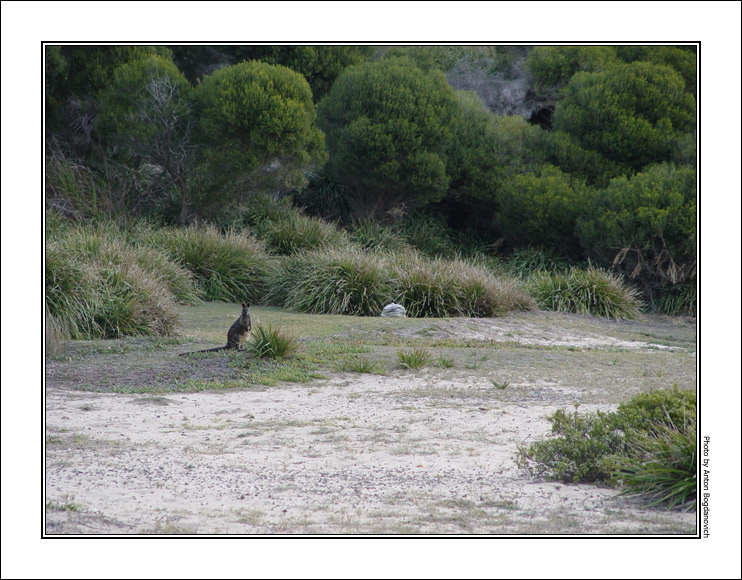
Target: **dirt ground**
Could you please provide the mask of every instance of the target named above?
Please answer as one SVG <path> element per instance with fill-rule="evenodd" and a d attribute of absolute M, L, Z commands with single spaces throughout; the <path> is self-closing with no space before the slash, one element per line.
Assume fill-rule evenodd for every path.
<path fill-rule="evenodd" d="M 307 382 L 254 383 L 225 353 L 178 357 L 211 337 L 210 329 L 169 345 L 129 342 L 69 346 L 66 357 L 46 361 L 46 534 L 382 534 L 593 535 L 696 534 L 696 514 L 649 509 L 636 499 L 616 497 L 617 489 L 535 480 L 515 466 L 516 445 L 547 437 L 550 426 L 545 417 L 557 409 L 610 410 L 640 391 L 673 386 L 696 389 L 695 320 L 652 316 L 638 322 L 613 322 L 587 317 L 538 312 L 516 314 L 497 319 L 387 320 L 291 315 L 265 308 L 258 316 L 310 329 L 303 346 L 330 340 L 330 345 L 362 344 L 364 356 L 382 366 L 383 374 L 346 372 L 335 366 L 323 367 Z M 449 364 L 432 364 L 414 371 L 399 367 L 395 354 L 406 346 L 421 346 Z M 232 307 L 220 305 L 221 310 L 192 311 L 190 321 L 210 317 L 233 317 Z M 229 388 L 201 389 L 209 381 L 228 381 Z"/>

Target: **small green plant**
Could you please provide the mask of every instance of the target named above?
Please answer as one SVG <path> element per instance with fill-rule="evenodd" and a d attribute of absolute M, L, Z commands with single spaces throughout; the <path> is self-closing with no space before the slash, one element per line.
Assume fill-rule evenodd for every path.
<path fill-rule="evenodd" d="M 451 368 L 455 367 L 455 363 L 452 359 L 448 358 L 441 354 L 436 361 L 435 365 L 440 368 Z"/>
<path fill-rule="evenodd" d="M 428 364 L 431 360 L 431 355 L 426 349 L 414 349 L 410 351 L 398 351 L 398 356 L 399 364 L 403 367 L 410 370 L 416 370 Z"/>
<path fill-rule="evenodd" d="M 497 389 L 500 390 L 504 390 L 509 386 L 509 382 L 507 381 L 498 381 L 495 379 L 490 379 L 491 384 Z"/>
<path fill-rule="evenodd" d="M 345 358 L 337 363 L 337 369 L 341 372 L 367 373 L 374 374 L 385 374 L 386 370 L 383 364 L 378 361 L 372 361 L 366 358 L 353 356 L 353 357 Z"/>
<path fill-rule="evenodd" d="M 250 337 L 246 343 L 245 347 L 247 351 L 257 358 L 266 358 L 275 359 L 287 356 L 296 350 L 298 344 L 295 336 L 287 331 L 280 327 L 273 327 L 272 325 L 264 326 L 260 324 L 256 324 L 253 328 Z"/>

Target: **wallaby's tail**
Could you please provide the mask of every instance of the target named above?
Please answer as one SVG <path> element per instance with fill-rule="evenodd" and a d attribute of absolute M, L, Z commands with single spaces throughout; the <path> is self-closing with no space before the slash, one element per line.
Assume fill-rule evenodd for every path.
<path fill-rule="evenodd" d="M 187 355 L 192 354 L 207 352 L 214 352 L 227 349 L 231 347 L 228 346 L 221 346 L 223 347 L 219 347 L 210 349 L 194 351 L 184 352 L 186 353 L 180 353 L 179 356 L 183 356 Z"/>

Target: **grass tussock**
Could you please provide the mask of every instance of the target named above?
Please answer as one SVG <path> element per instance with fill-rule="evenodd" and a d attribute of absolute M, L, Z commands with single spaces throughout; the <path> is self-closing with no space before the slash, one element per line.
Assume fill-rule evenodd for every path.
<path fill-rule="evenodd" d="M 188 272 L 169 261 L 165 255 L 146 248 L 139 248 L 129 245 L 119 230 L 107 226 L 89 227 L 78 226 L 69 230 L 61 237 L 46 241 L 45 288 L 46 305 L 60 336 L 73 339 L 114 338 L 125 336 L 149 335 L 166 336 L 173 333 L 178 321 L 175 303 L 190 303 L 198 298 Z"/>
<path fill-rule="evenodd" d="M 431 363 L 432 357 L 428 350 L 418 348 L 408 351 L 402 350 L 398 351 L 398 363 L 404 368 L 410 370 L 416 370 Z"/>
<path fill-rule="evenodd" d="M 252 236 L 235 230 L 228 230 L 225 234 L 212 226 L 202 227 L 153 229 L 144 231 L 139 234 L 143 242 L 153 247 L 164 250 L 174 260 L 192 272 L 196 285 L 205 300 L 260 303 L 266 294 L 266 279 L 272 268 L 273 262 L 263 243 Z"/>
<path fill-rule="evenodd" d="M 267 359 L 276 359 L 286 357 L 296 350 L 298 343 L 295 336 L 281 327 L 275 327 L 271 325 L 265 326 L 257 324 L 253 327 L 250 338 L 245 342 L 245 349 L 256 358 Z"/>
<path fill-rule="evenodd" d="M 549 310 L 593 315 L 616 319 L 638 319 L 640 315 L 641 302 L 637 291 L 626 284 L 617 276 L 593 267 L 584 270 L 573 268 L 567 271 L 547 272 L 537 272 L 530 277 L 528 284 L 531 293 L 540 307 Z"/>
<path fill-rule="evenodd" d="M 620 463 L 620 476 L 625 486 L 621 494 L 640 495 L 647 499 L 650 506 L 663 506 L 669 509 L 681 509 L 685 511 L 696 510 L 697 472 L 696 435 L 696 420 L 692 418 L 678 425 L 673 423 L 660 425 L 645 439 L 633 444 L 630 458 Z"/>
<path fill-rule="evenodd" d="M 527 310 L 534 307 L 534 301 L 525 291 L 521 283 L 512 278 L 494 275 L 485 268 L 460 259 L 451 260 L 442 258 L 427 259 L 417 254 L 406 253 L 399 256 L 395 263 L 398 297 L 398 301 L 406 307 L 409 316 L 418 317 L 444 317 L 449 316 L 490 317 L 516 310 Z"/>
<path fill-rule="evenodd" d="M 294 254 L 283 259 L 272 278 L 268 298 L 270 302 L 294 311 L 316 313 L 370 316 L 377 316 L 383 308 L 394 296 L 392 282 L 382 257 L 374 253 L 364 252 L 355 248 Z"/>

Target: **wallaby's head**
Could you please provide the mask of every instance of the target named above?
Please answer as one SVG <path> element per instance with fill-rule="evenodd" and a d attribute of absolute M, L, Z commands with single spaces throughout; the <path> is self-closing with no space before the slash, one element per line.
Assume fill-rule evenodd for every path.
<path fill-rule="evenodd" d="M 249 315 L 249 312 L 250 304 L 245 304 L 244 302 L 240 305 L 242 305 L 242 315 L 244 316 Z"/>

